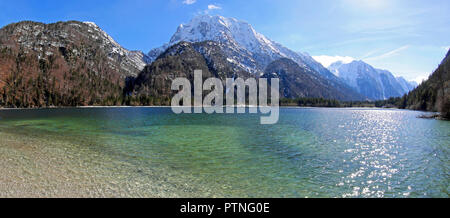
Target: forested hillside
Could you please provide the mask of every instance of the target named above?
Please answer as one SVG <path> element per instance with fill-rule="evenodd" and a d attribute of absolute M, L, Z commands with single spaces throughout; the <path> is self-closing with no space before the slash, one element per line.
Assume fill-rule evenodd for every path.
<path fill-rule="evenodd" d="M 8 107 L 37 107 L 60 106 L 107 105 L 122 105 L 123 91 L 126 77 L 137 75 L 144 63 L 138 60 L 143 58 L 141 53 L 128 51 L 122 48 L 94 24 L 74 21 L 46 24 L 26 21 L 9 25 L 0 29 L 0 105 Z"/>
<path fill-rule="evenodd" d="M 400 98 L 392 98 L 385 101 L 381 101 L 377 102 L 377 106 L 391 105 L 395 106 L 399 108 L 416 110 L 431 111 L 440 112 L 442 117 L 446 119 L 450 119 L 450 50 L 437 69 L 432 75 L 430 75 L 429 79 L 421 84 L 416 88 L 407 94 Z"/>

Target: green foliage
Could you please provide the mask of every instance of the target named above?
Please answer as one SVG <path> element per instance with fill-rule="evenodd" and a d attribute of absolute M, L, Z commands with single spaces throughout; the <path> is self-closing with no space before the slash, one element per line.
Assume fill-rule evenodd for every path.
<path fill-rule="evenodd" d="M 285 99 L 280 99 L 280 105 L 283 106 L 296 106 L 315 107 L 340 107 L 343 105 L 339 101 L 334 99 L 314 98 L 299 98 L 291 99 L 283 98 Z"/>
<path fill-rule="evenodd" d="M 381 100 L 375 101 L 375 105 L 376 107 L 393 108 L 397 108 L 404 109 L 406 106 L 406 95 L 402 97 L 393 97 L 386 100 Z"/>

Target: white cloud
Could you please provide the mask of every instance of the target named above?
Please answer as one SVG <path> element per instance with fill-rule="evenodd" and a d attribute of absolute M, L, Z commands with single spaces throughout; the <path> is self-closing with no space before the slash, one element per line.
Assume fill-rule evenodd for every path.
<path fill-rule="evenodd" d="M 209 5 L 208 6 L 208 10 L 220 10 L 221 8 L 222 7 L 215 5 L 211 4 Z"/>
<path fill-rule="evenodd" d="M 399 53 L 404 50 L 408 49 L 410 46 L 408 45 L 406 45 L 401 47 L 385 53 L 377 56 L 366 58 L 365 57 L 366 62 L 368 60 L 378 60 L 391 57 Z"/>
<path fill-rule="evenodd" d="M 212 4 L 209 4 L 207 7 L 207 9 L 197 12 L 199 14 L 211 14 L 209 13 L 215 10 L 221 10 L 222 8 L 220 6 Z"/>
<path fill-rule="evenodd" d="M 185 0 L 181 3 L 189 5 L 196 3 L 197 0 Z"/>
<path fill-rule="evenodd" d="M 427 80 L 429 76 L 420 76 L 416 77 L 413 81 L 414 81 L 418 84 L 420 84 L 425 80 Z M 429 73 L 423 73 L 423 75 L 427 75 Z"/>
<path fill-rule="evenodd" d="M 320 63 L 325 67 L 327 68 L 328 67 L 333 63 L 340 61 L 341 61 L 345 64 L 350 63 L 355 60 L 354 58 L 347 56 L 332 56 L 322 55 L 320 56 L 313 56 L 313 57 L 316 61 Z"/>
<path fill-rule="evenodd" d="M 445 51 L 449 51 L 450 50 L 450 46 L 446 46 L 442 47 Z"/>

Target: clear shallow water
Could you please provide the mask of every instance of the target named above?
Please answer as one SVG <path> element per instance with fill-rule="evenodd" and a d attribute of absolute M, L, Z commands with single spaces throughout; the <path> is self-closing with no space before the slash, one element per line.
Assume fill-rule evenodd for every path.
<path fill-rule="evenodd" d="M 155 197 L 449 197 L 450 185 L 449 167 L 450 137 L 450 122 L 416 118 L 421 112 L 397 110 L 299 108 L 281 108 L 279 124 L 273 125 L 259 125 L 260 114 L 192 114 L 174 115 L 169 108 L 85 108 L 78 109 L 10 110 L 0 111 L 0 196 L 32 196 Z"/>

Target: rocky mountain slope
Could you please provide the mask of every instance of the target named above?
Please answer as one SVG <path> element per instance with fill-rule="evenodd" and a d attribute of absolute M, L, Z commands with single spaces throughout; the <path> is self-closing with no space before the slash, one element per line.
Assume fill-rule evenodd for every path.
<path fill-rule="evenodd" d="M 0 29 L 0 104 L 13 107 L 33 107 L 69 105 L 118 104 L 121 97 L 126 77 L 136 76 L 144 67 L 148 58 L 142 52 L 126 50 L 117 43 L 94 23 L 73 21 L 48 24 L 27 21 L 8 25 Z"/>
<path fill-rule="evenodd" d="M 137 78 L 130 82 L 127 87 L 127 94 L 139 100 L 131 103 L 134 104 L 142 104 L 142 102 L 150 104 L 170 104 L 169 99 L 176 93 L 171 90 L 172 81 L 176 78 L 180 77 L 187 78 L 193 85 L 194 74 L 194 70 L 202 70 L 203 79 L 214 77 L 222 79 L 240 77 L 246 79 L 254 75 L 242 70 L 238 63 L 229 62 L 227 57 L 223 54 L 219 42 L 205 41 L 196 43 L 184 42 L 180 42 L 170 47 L 140 73 Z"/>
<path fill-rule="evenodd" d="M 276 78 L 280 78 L 280 97 L 288 98 L 311 97 L 343 100 L 348 98 L 348 93 L 340 92 L 346 87 L 335 88 L 331 82 L 324 77 L 313 74 L 290 59 L 284 58 L 279 59 L 269 64 L 264 73 L 257 75 L 248 72 L 238 63 L 234 62 L 230 62 L 228 57 L 224 54 L 221 43 L 210 41 L 205 41 L 196 43 L 182 42 L 178 43 L 170 47 L 162 54 L 137 77 L 130 86 L 129 94 L 140 99 L 147 99 L 153 103 L 154 99 L 150 96 L 160 96 L 166 100 L 175 93 L 170 90 L 171 81 L 178 77 L 186 77 L 193 83 L 193 73 L 195 69 L 202 69 L 204 77 L 216 77 L 225 80 L 225 78 L 236 78 L 238 77 L 246 79 L 251 77 Z M 355 92 L 353 98 L 361 97 Z"/>
<path fill-rule="evenodd" d="M 242 70 L 255 74 L 256 77 L 262 74 L 268 65 L 281 58 L 287 58 L 292 60 L 307 73 L 316 78 L 321 78 L 325 77 L 328 81 L 330 86 L 342 93 L 345 100 L 360 100 L 364 98 L 334 75 L 328 70 L 306 53 L 297 53 L 271 40 L 259 33 L 248 23 L 231 18 L 226 18 L 221 16 L 199 15 L 191 20 L 188 24 L 183 24 L 179 26 L 177 30 L 168 43 L 149 52 L 150 60 L 155 60 L 164 50 L 172 45 L 183 41 L 190 42 L 195 42 L 212 41 L 217 42 L 228 62 L 238 66 Z"/>
<path fill-rule="evenodd" d="M 289 98 L 302 98 L 306 97 L 311 98 L 323 98 L 328 99 L 347 100 L 348 94 L 340 91 L 346 87 L 335 88 L 329 80 L 324 77 L 317 77 L 309 72 L 304 68 L 300 67 L 297 63 L 290 59 L 282 58 L 268 65 L 262 77 L 269 78 L 280 78 L 280 97 Z M 358 93 L 355 93 L 354 99 L 358 97 Z"/>

